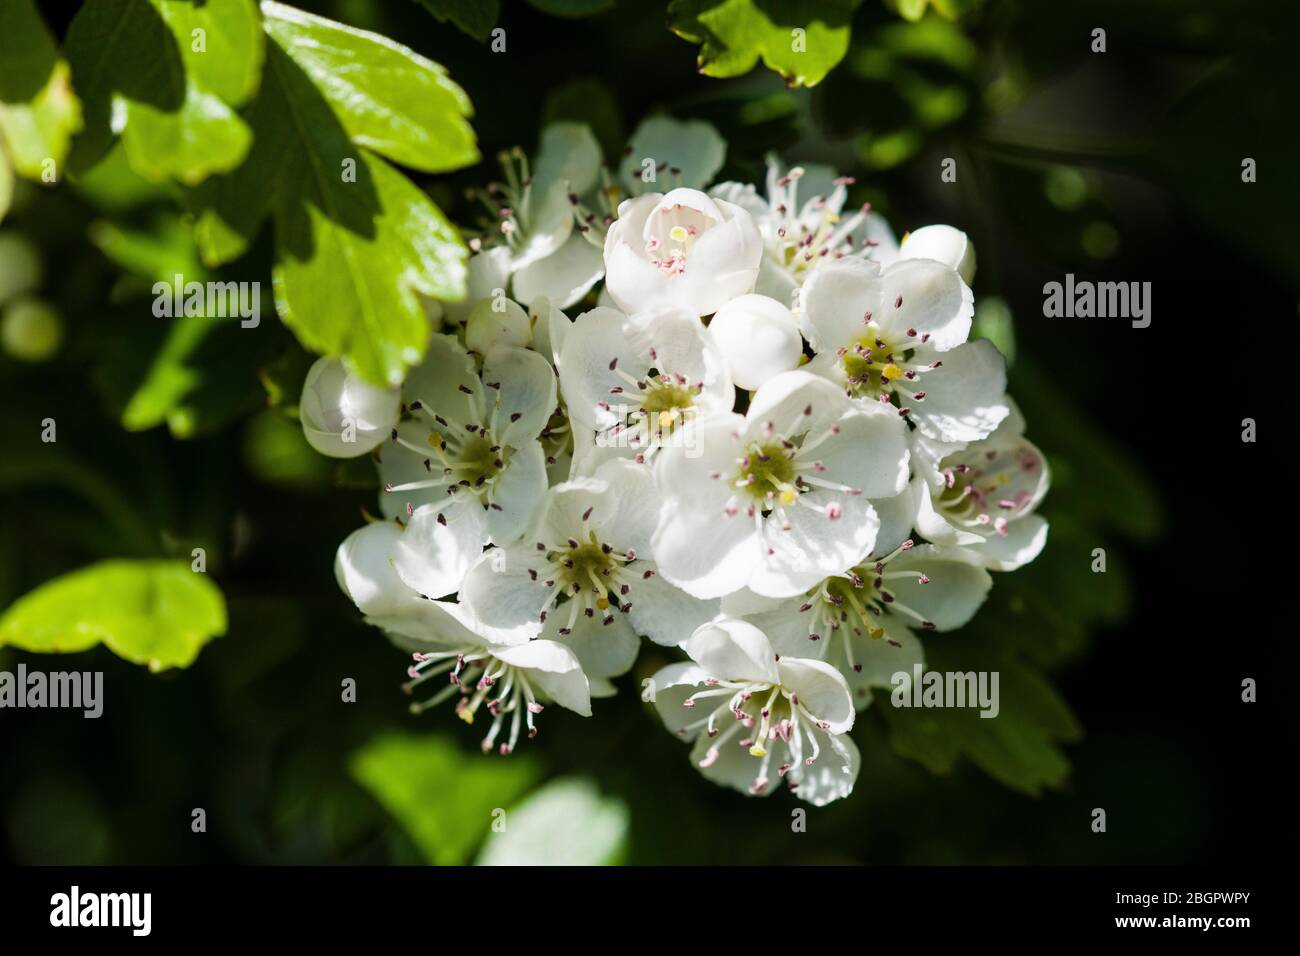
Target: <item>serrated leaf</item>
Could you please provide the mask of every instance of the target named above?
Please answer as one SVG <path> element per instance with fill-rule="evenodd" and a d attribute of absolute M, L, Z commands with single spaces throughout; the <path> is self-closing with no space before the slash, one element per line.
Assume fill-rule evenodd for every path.
<path fill-rule="evenodd" d="M 148 665 L 152 671 L 189 666 L 207 642 L 225 632 L 227 624 L 225 601 L 220 591 L 204 574 L 193 572 L 187 564 L 169 561 L 114 561 L 104 561 L 48 582 L 18 600 L 0 618 L 0 643 L 33 652 L 60 653 L 83 651 L 101 643 L 125 660 Z"/>
<path fill-rule="evenodd" d="M 89 0 L 72 20 L 65 45 L 75 84 L 85 103 L 85 133 L 76 142 L 71 159 L 75 171 L 86 171 L 102 158 L 119 134 L 132 169 L 151 181 L 172 178 L 193 186 L 212 174 L 233 169 L 242 161 L 250 146 L 250 130 L 235 110 L 254 90 L 264 42 L 253 0 L 209 0 L 199 8 L 187 0 Z M 202 44 L 193 33 L 204 30 Z"/>
<path fill-rule="evenodd" d="M 406 166 L 428 172 L 442 172 L 472 164 L 480 159 L 469 120 L 472 110 L 465 92 L 448 78 L 443 67 L 384 37 L 358 30 L 272 2 L 263 3 L 266 32 L 307 75 L 331 107 L 351 141 Z"/>
<path fill-rule="evenodd" d="M 760 59 L 793 86 L 814 86 L 845 56 L 849 46 L 851 16 L 862 0 L 672 0 L 668 8 L 669 28 L 684 39 L 701 45 L 698 61 L 701 72 L 713 77 L 734 77 L 749 72 Z"/>
<path fill-rule="evenodd" d="M 45 163 L 52 160 L 55 174 L 60 176 L 72 136 L 81 126 L 81 106 L 70 85 L 68 65 L 60 58 L 53 38 L 30 0 L 8 0 L 0 6 L 0 153 L 8 153 L 8 160 L 0 154 L 0 179 L 8 178 L 11 192 L 13 171 L 29 178 L 37 178 L 46 172 Z M 0 181 L 0 206 L 7 207 L 5 184 Z"/>
<path fill-rule="evenodd" d="M 482 41 L 487 37 L 498 21 L 500 6 L 499 0 L 417 0 L 440 22 L 445 23 L 449 21 L 472 38 Z"/>
<path fill-rule="evenodd" d="M 465 864 L 494 821 L 493 811 L 506 808 L 526 792 L 539 775 L 536 766 L 525 756 L 514 756 L 509 760 L 484 760 L 478 755 L 464 753 L 446 737 L 389 733 L 377 738 L 356 752 L 349 763 L 352 777 L 376 798 L 403 828 L 428 862 L 438 865 Z"/>
<path fill-rule="evenodd" d="M 277 240 L 273 276 L 277 313 L 306 347 L 318 352 L 347 356 L 359 373 L 375 382 L 397 383 L 424 352 L 429 326 L 419 295 L 455 300 L 464 295 L 466 247 L 456 231 L 427 196 L 365 144 L 405 160 L 415 160 L 443 130 L 457 130 L 440 149 L 417 160 L 422 169 L 470 162 L 478 153 L 460 138 L 469 106 L 437 66 L 384 39 L 267 3 L 264 9 L 270 41 L 262 91 L 246 113 L 256 141 L 244 164 L 230 175 L 214 179 L 192 195 L 199 214 L 196 233 L 204 260 L 214 265 L 239 256 L 267 217 L 273 220 Z M 316 80 L 332 70 L 354 75 L 357 63 L 375 68 L 365 87 L 338 77 Z M 435 121 L 425 106 L 401 104 L 416 95 L 435 99 L 443 115 L 431 131 L 421 124 Z M 386 77 L 398 85 L 385 88 Z"/>
<path fill-rule="evenodd" d="M 911 708 L 894 706 L 891 699 L 880 694 L 880 711 L 890 730 L 891 742 L 898 753 L 923 763 L 932 773 L 949 774 L 962 756 L 1003 784 L 1026 794 L 1038 795 L 1044 787 L 1060 787 L 1071 767 L 1059 745 L 1077 740 L 1082 732 L 1067 705 L 1036 669 L 1024 663 L 1019 656 L 968 630 L 956 635 L 932 636 L 926 643 L 927 672 L 997 672 L 999 676 L 998 715 L 982 718 L 978 707 Z"/>

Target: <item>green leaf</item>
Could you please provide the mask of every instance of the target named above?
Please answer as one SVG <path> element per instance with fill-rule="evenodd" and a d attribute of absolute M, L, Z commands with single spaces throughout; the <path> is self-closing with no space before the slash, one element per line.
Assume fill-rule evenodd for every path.
<path fill-rule="evenodd" d="M 50 581 L 16 601 L 0 618 L 0 645 L 11 645 L 31 652 L 62 653 L 82 651 L 102 643 L 119 656 L 134 663 L 147 664 L 152 671 L 189 666 L 207 642 L 225 632 L 227 624 L 225 602 L 220 590 L 203 574 L 192 571 L 187 564 L 168 561 L 136 561 L 116 560 L 101 562 Z"/>
<path fill-rule="evenodd" d="M 495 866 L 599 866 L 619 863 L 624 851 L 629 827 L 629 810 L 621 800 L 602 796 L 590 781 L 578 779 L 561 779 L 548 783 L 506 814 L 504 830 L 492 830 L 476 861 L 478 865 Z"/>
<path fill-rule="evenodd" d="M 235 111 L 256 89 L 264 43 L 254 0 L 209 0 L 201 5 L 185 0 L 88 0 L 71 23 L 65 45 L 76 87 L 85 101 L 86 132 L 77 142 L 71 159 L 75 171 L 86 171 L 105 155 L 118 132 L 132 169 L 150 181 L 172 178 L 193 186 L 214 173 L 232 170 L 243 160 L 250 146 L 250 129 Z"/>
<path fill-rule="evenodd" d="M 669 28 L 684 39 L 701 45 L 698 62 L 701 73 L 716 77 L 734 77 L 749 72 L 761 58 L 765 66 L 779 73 L 791 86 L 815 86 L 843 58 L 849 47 L 851 16 L 862 0 L 672 0 L 668 8 Z"/>
<path fill-rule="evenodd" d="M 246 114 L 256 139 L 244 164 L 230 175 L 213 179 L 191 196 L 199 214 L 196 233 L 204 260 L 212 266 L 240 256 L 267 217 L 275 223 L 276 245 L 273 275 L 277 312 L 305 346 L 316 352 L 346 356 L 359 373 L 377 383 L 397 383 L 424 352 L 430 328 L 419 295 L 455 301 L 464 296 L 467 249 L 453 226 L 423 192 L 375 153 L 379 152 L 430 171 L 473 162 L 478 156 L 467 124 L 469 103 L 438 66 L 383 38 L 266 2 L 266 28 L 271 37 L 261 92 Z M 359 73 L 371 77 L 364 89 L 346 78 Z"/>
<path fill-rule="evenodd" d="M 8 204 L 6 195 L 12 188 L 12 170 L 28 178 L 42 177 L 47 160 L 54 162 L 54 173 L 60 176 L 72 135 L 81 128 L 81 106 L 70 86 L 68 65 L 59 56 L 55 42 L 31 0 L 6 0 L 0 7 L 0 217 Z M 6 176 L 9 180 L 9 191 L 5 186 Z"/>
<path fill-rule="evenodd" d="M 539 10 L 550 15 L 563 18 L 574 19 L 588 17 L 612 9 L 615 4 L 615 0 L 526 0 L 530 5 Z"/>
<path fill-rule="evenodd" d="M 480 159 L 468 118 L 473 110 L 464 91 L 449 79 L 444 68 L 409 49 L 377 35 L 358 30 L 272 2 L 263 3 L 266 32 L 304 72 L 331 107 L 351 141 L 406 166 L 428 172 L 442 172 L 473 164 Z"/>
<path fill-rule="evenodd" d="M 449 21 L 465 33 L 477 40 L 485 40 L 498 21 L 500 9 L 500 0 L 418 0 L 438 21 L 444 23 Z"/>
<path fill-rule="evenodd" d="M 464 753 L 445 736 L 388 733 L 373 740 L 354 754 L 349 764 L 352 777 L 376 799 L 403 828 L 428 862 L 438 865 L 466 864 L 494 821 L 494 811 L 508 807 L 528 790 L 538 777 L 537 766 L 526 757 L 512 756 L 509 761 L 484 759 L 481 755 Z"/>
<path fill-rule="evenodd" d="M 957 635 L 931 636 L 926 645 L 927 671 L 948 672 L 997 672 L 999 676 L 999 713 L 993 717 L 981 717 L 978 707 L 912 708 L 895 707 L 883 693 L 879 698 L 879 709 L 890 731 L 890 740 L 898 754 L 917 760 L 936 774 L 949 774 L 963 756 L 1001 783 L 1029 795 L 1037 795 L 1046 787 L 1061 787 L 1070 771 L 1070 764 L 1058 745 L 1078 740 L 1082 733 L 1071 711 L 1043 676 L 1013 653 L 966 631 Z"/>

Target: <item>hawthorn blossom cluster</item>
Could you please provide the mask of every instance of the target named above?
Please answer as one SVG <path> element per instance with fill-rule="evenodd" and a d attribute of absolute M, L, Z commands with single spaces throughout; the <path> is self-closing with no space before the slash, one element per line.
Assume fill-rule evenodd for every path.
<path fill-rule="evenodd" d="M 611 697 L 647 639 L 676 659 L 643 684 L 667 729 L 692 745 L 691 760 L 708 779 L 757 796 L 783 786 L 817 806 L 851 793 L 860 763 L 850 732 L 857 711 L 924 661 L 919 633 L 957 629 L 972 617 L 991 588 L 991 571 L 1011 571 L 1036 557 L 1048 527 L 1034 512 L 1049 484 L 1047 465 L 1005 390 L 1004 359 L 986 339 L 971 340 L 975 254 L 965 234 L 946 225 L 925 226 L 897 241 L 880 216 L 847 206 L 850 181 L 822 168 L 769 166 L 765 190 L 729 181 L 709 187 L 726 149 L 710 126 L 656 118 L 640 127 L 617 175 L 605 168 L 592 133 L 576 123 L 550 125 L 533 162 L 518 152 L 503 158 L 507 179 L 482 193 L 488 223 L 472 245 L 467 301 L 434 308 L 441 327 L 400 389 L 375 388 L 337 359 L 319 359 L 306 380 L 300 407 L 306 439 L 327 456 L 372 455 L 379 471 L 381 515 L 345 539 L 335 559 L 338 583 L 370 622 L 413 656 L 407 685 L 417 712 L 451 700 L 461 720 L 487 725 L 482 749 L 511 753 L 552 703 L 590 717 L 593 698 Z"/>

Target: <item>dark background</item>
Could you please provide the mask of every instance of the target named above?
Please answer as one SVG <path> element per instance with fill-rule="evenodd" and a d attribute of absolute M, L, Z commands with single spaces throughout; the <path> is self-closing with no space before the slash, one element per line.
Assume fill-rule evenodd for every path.
<path fill-rule="evenodd" d="M 1276 540 L 1291 533 L 1291 474 L 1280 450 L 1294 444 L 1296 327 L 1300 265 L 1295 12 L 1284 3 L 988 3 L 963 20 L 932 55 L 919 55 L 916 29 L 871 0 L 856 13 L 853 51 L 817 89 L 789 91 L 766 69 L 732 81 L 697 75 L 694 47 L 665 30 L 662 4 L 625 1 L 590 21 L 564 21 L 504 0 L 508 53 L 496 55 L 407 1 L 300 3 L 301 7 L 396 38 L 443 64 L 472 97 L 484 164 L 428 183 L 437 201 L 460 223 L 475 215 L 462 190 L 497 176 L 493 153 L 516 143 L 532 149 L 544 118 L 590 115 L 612 159 L 641 116 L 660 110 L 713 121 L 730 144 L 723 178 L 761 181 L 763 153 L 830 163 L 858 178 L 854 200 L 870 199 L 899 232 L 935 221 L 967 229 L 979 250 L 976 303 L 1000 296 L 1015 319 L 1011 389 L 1056 471 L 1046 507 L 1054 531 L 1040 563 L 996 580 L 995 601 L 1028 594 L 1045 609 L 1016 620 L 982 610 L 971 639 L 1009 641 L 1049 674 L 1083 726 L 1067 781 L 1034 797 L 1004 786 L 964 760 L 944 777 L 893 753 L 881 715 L 866 711 L 854 732 L 864 763 L 854 796 L 810 815 L 809 833 L 793 837 L 786 797 L 749 801 L 702 780 L 637 696 L 638 679 L 663 662 L 652 647 L 590 722 L 553 710 L 530 750 L 542 776 L 583 775 L 630 806 L 629 862 L 1112 863 L 1242 863 L 1270 858 L 1276 844 L 1282 744 L 1283 652 L 1296 630 L 1282 615 L 1294 566 Z M 67 341 L 56 362 L 30 367 L 0 357 L 5 447 L 18 462 L 34 443 L 33 421 L 52 414 L 117 505 L 90 508 L 69 477 L 0 473 L 0 605 L 55 575 L 107 554 L 179 554 L 201 541 L 231 608 L 231 627 L 189 670 L 153 676 L 100 650 L 61 660 L 0 650 L 0 668 L 104 669 L 108 707 L 97 722 L 66 712 L 0 711 L 0 858 L 16 863 L 411 862 L 420 858 L 406 834 L 348 773 L 348 756 L 382 730 L 448 735 L 470 756 L 478 736 L 442 711 L 410 718 L 398 688 L 404 659 L 364 624 L 333 583 L 332 552 L 374 499 L 370 489 L 340 487 L 332 463 L 306 455 L 254 376 L 239 411 L 208 434 L 182 443 L 160 429 L 128 435 L 116 424 L 113 356 L 156 334 L 112 296 L 120 274 L 86 239 L 88 224 L 106 211 L 68 188 L 39 195 L 5 222 L 41 245 L 48 296 L 63 314 Z M 1153 324 L 1134 330 L 1126 320 L 1043 318 L 1042 285 L 1075 277 L 1152 283 Z M 298 348 L 267 313 L 268 361 Z M 61 35 L 74 4 L 44 3 L 46 18 Z M 241 266 L 269 279 L 265 241 Z M 1106 581 L 1089 571 L 1092 547 L 1107 548 Z M 1260 680 L 1260 704 L 1241 703 L 1242 678 Z M 190 808 L 207 808 L 208 833 L 190 833 Z M 339 703 L 341 678 L 358 680 L 359 702 Z M 891 68 L 876 77 L 862 51 L 882 51 Z M 958 183 L 939 182 L 940 160 L 958 159 Z M 1108 53 L 1088 52 L 1094 26 L 1107 28 Z M 1258 160 L 1258 183 L 1241 183 L 1241 159 Z M 1108 833 L 1090 832 L 1092 808 L 1107 809 Z M 1244 417 L 1257 419 L 1259 443 L 1239 440 Z M 122 214 L 145 223 L 150 207 Z"/>

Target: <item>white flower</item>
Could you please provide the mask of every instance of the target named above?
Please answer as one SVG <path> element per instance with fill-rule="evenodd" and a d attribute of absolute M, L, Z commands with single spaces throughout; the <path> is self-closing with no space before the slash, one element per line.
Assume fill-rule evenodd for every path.
<path fill-rule="evenodd" d="M 975 250 L 966 233 L 947 225 L 936 224 L 922 227 L 905 235 L 898 251 L 897 259 L 922 258 L 937 261 L 956 271 L 968 286 L 973 282 L 976 269 Z"/>
<path fill-rule="evenodd" d="M 965 447 L 949 446 L 914 438 L 919 473 L 911 482 L 916 511 L 915 524 L 919 533 L 935 543 L 961 546 L 978 555 L 987 568 L 1004 571 L 1013 570 L 1035 559 L 1045 545 L 1048 531 L 1047 521 L 1033 513 L 1050 485 L 1050 473 L 1043 453 L 1023 436 L 1024 420 L 1014 406 L 1009 416 L 988 438 Z"/>
<path fill-rule="evenodd" d="M 776 655 L 764 632 L 744 621 L 723 618 L 699 628 L 683 646 L 693 662 L 669 665 L 654 676 L 655 705 L 669 731 L 695 744 L 690 757 L 708 780 L 754 795 L 768 795 L 780 780 L 801 799 L 819 806 L 848 795 L 855 784 L 860 763 L 857 749 L 847 734 L 854 722 L 854 708 L 844 676 L 823 661 Z"/>
<path fill-rule="evenodd" d="M 595 430 L 597 445 L 627 449 L 641 457 L 669 443 L 690 440 L 689 431 L 700 417 L 731 410 L 735 396 L 724 357 L 696 316 L 677 308 L 628 316 L 616 310 L 598 307 L 578 317 L 559 355 L 560 386 L 573 423 Z"/>
<path fill-rule="evenodd" d="M 697 317 L 713 313 L 728 301 L 752 291 L 762 255 L 762 240 L 746 210 L 693 189 L 677 188 L 664 195 L 652 192 L 623 202 L 606 235 L 604 253 L 606 290 L 625 314 L 668 307 L 681 308 Z"/>
<path fill-rule="evenodd" d="M 465 298 L 459 302 L 442 302 L 443 321 L 448 324 L 459 325 L 465 323 L 472 310 L 481 301 L 492 298 L 499 291 L 504 294 L 510 280 L 511 252 L 509 246 L 495 246 L 484 249 L 481 243 L 471 240 L 471 246 L 477 246 L 478 250 L 469 258 L 467 270 L 467 289 Z"/>
<path fill-rule="evenodd" d="M 551 489 L 532 533 L 516 544 L 488 551 L 469 569 L 460 596 L 482 631 L 493 640 L 511 643 L 543 633 L 543 628 L 574 649 L 590 678 L 609 678 L 627 672 L 636 658 L 639 632 L 660 644 L 677 645 L 717 613 L 717 602 L 695 600 L 661 579 L 649 557 L 649 539 L 659 507 L 653 479 L 648 469 L 625 458 L 608 461 L 590 478 L 577 478 Z"/>
<path fill-rule="evenodd" d="M 896 672 L 911 674 L 914 663 L 923 663 L 922 646 L 912 629 L 947 631 L 964 625 L 982 604 L 993 582 L 974 553 L 960 549 L 913 544 L 910 539 L 889 553 L 871 558 L 841 574 L 830 576 L 796 598 L 779 600 L 741 592 L 723 599 L 723 613 L 744 618 L 766 633 L 775 651 L 782 656 L 805 656 L 829 662 L 842 672 L 853 692 L 858 710 L 870 704 L 872 688 L 889 687 Z"/>
<path fill-rule="evenodd" d="M 466 508 L 485 511 L 487 539 L 499 543 L 515 540 L 528 525 L 546 488 L 545 456 L 538 438 L 557 406 L 556 379 L 548 361 L 538 353 L 511 346 L 496 346 L 485 360 L 481 379 L 470 355 L 453 337 L 434 335 L 424 364 L 411 372 L 402 389 L 408 417 L 398 425 L 393 441 L 381 449 L 382 509 L 387 516 L 411 515 L 422 505 L 435 504 L 449 515 Z"/>
<path fill-rule="evenodd" d="M 747 586 L 758 593 L 777 597 L 797 594 L 829 575 L 840 573 L 863 559 L 873 547 L 881 522 L 869 499 L 897 496 L 907 483 L 908 457 L 902 420 L 879 405 L 857 406 L 826 380 L 797 369 L 777 376 L 757 391 L 744 418 L 731 412 L 703 420 L 696 430 L 696 448 L 668 447 L 659 453 L 656 476 L 664 502 L 652 544 L 662 574 L 671 582 L 700 598 L 718 597 Z"/>
<path fill-rule="evenodd" d="M 320 358 L 312 365 L 305 379 L 299 405 L 300 419 L 306 439 L 317 452 L 336 458 L 352 458 L 368 453 L 389 437 L 399 417 L 400 394 L 397 389 L 385 389 L 370 384 L 348 368 L 342 360 L 334 358 Z"/>
<path fill-rule="evenodd" d="M 898 246 L 886 222 L 866 205 L 847 214 L 843 211 L 852 177 L 838 177 L 828 167 L 813 165 L 795 167 L 783 174 L 775 156 L 768 156 L 767 197 L 760 196 L 753 185 L 730 182 L 716 185 L 709 194 L 747 209 L 761 234 L 765 250 L 755 291 L 792 307 L 794 293 L 821 265 L 850 257 L 890 261 L 897 255 Z"/>
<path fill-rule="evenodd" d="M 973 295 L 955 271 L 930 259 L 903 259 L 882 270 L 873 263 L 850 260 L 827 265 L 811 276 L 801 295 L 805 332 L 818 354 L 805 368 L 840 385 L 846 394 L 861 402 L 897 403 L 897 413 L 909 419 L 925 436 L 945 442 L 973 441 L 987 436 L 1006 416 L 1004 359 L 986 339 L 967 342 L 973 314 Z"/>
<path fill-rule="evenodd" d="M 425 599 L 406 578 L 429 581 L 445 573 L 449 560 L 442 553 L 443 540 L 410 541 L 411 527 L 404 531 L 390 522 L 370 524 L 351 535 L 339 549 L 335 568 L 341 587 L 366 615 L 366 622 L 382 629 L 396 645 L 413 652 L 415 663 L 408 669 L 409 681 L 403 688 L 408 694 L 439 677 L 443 686 L 428 699 L 410 707 L 415 714 L 459 694 L 456 713 L 471 725 L 480 711 L 485 709 L 493 720 L 482 743 L 485 752 L 497 746 L 503 755 L 513 751 L 523 730 L 535 737 L 535 718 L 550 700 L 584 716 L 591 716 L 589 684 L 572 650 L 553 641 L 539 640 L 514 644 L 492 644 L 476 631 L 462 606 L 451 602 Z M 508 721 L 510 727 L 506 739 L 496 744 Z"/>
<path fill-rule="evenodd" d="M 564 122 L 548 125 L 543 131 L 535 163 L 531 169 L 526 157 L 519 151 L 501 157 L 507 181 L 491 187 L 483 198 L 492 216 L 499 221 L 500 237 L 506 248 L 515 297 L 526 305 L 544 296 L 563 309 L 579 300 L 602 276 L 601 235 L 592 229 L 597 217 L 583 206 L 580 199 L 598 183 L 601 163 L 600 148 L 587 125 Z M 500 260 L 486 265 L 499 269 Z"/>
<path fill-rule="evenodd" d="M 722 307 L 711 319 L 708 330 L 724 356 L 734 384 L 744 389 L 754 390 L 776 374 L 796 368 L 802 356 L 802 339 L 793 315 L 781 302 L 763 295 L 749 294 L 737 298 Z"/>

